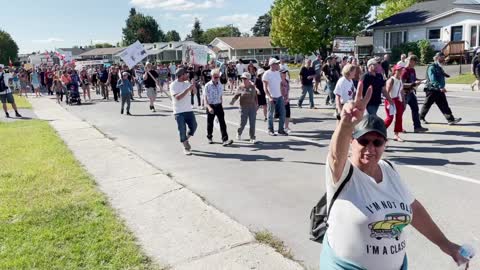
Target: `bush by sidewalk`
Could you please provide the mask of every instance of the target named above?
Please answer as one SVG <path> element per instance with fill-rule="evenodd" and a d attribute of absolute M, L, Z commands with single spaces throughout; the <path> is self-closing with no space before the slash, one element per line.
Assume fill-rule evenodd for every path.
<path fill-rule="evenodd" d="M 47 122 L 35 120 L 22 122 L 4 123 L 0 122 L 0 137 L 5 139 L 0 145 L 0 235 L 0 269 L 148 269 L 157 268 L 141 251 L 136 244 L 133 236 L 118 219 L 102 194 L 96 190 L 95 183 L 78 163 L 68 149 Z"/>

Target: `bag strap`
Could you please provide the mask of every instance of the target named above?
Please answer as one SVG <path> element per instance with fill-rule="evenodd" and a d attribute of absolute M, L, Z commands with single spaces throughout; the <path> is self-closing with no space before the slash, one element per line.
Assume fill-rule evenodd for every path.
<path fill-rule="evenodd" d="M 327 221 L 329 216 L 329 215 L 334 202 L 337 198 L 346 184 L 350 179 L 352 177 L 353 171 L 353 165 L 350 165 L 349 171 L 347 176 L 343 182 L 341 184 L 337 190 L 332 198 L 332 200 L 328 208 L 327 215 Z"/>
<path fill-rule="evenodd" d="M 385 159 L 382 161 L 385 161 L 394 171 L 395 169 L 392 163 L 389 161 Z"/>

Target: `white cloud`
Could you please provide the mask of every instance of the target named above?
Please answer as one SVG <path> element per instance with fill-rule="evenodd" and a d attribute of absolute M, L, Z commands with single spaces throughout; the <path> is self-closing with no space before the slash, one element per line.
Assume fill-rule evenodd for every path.
<path fill-rule="evenodd" d="M 232 24 L 237 27 L 238 27 L 241 32 L 250 32 L 251 29 L 255 24 L 258 18 L 259 17 L 247 14 L 231 14 L 233 15 L 222 16 L 218 17 L 217 20 L 223 23 Z"/>
<path fill-rule="evenodd" d="M 220 7 L 224 5 L 224 0 L 165 0 L 131 0 L 130 3 L 134 6 L 148 9 L 159 8 L 167 10 L 177 10 L 179 11 L 184 10 L 188 10 L 203 9 Z"/>
<path fill-rule="evenodd" d="M 63 42 L 64 40 L 60 38 L 47 38 L 49 39 L 39 40 L 34 40 L 31 42 L 38 43 L 50 43 L 59 42 Z"/>

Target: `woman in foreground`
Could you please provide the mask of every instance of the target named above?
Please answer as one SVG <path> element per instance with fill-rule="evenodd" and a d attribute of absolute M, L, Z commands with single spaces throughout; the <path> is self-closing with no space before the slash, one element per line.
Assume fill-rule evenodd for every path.
<path fill-rule="evenodd" d="M 459 253 L 460 246 L 448 240 L 432 219 L 420 202 L 415 199 L 397 171 L 388 162 L 381 160 L 387 139 L 387 131 L 382 119 L 374 115 L 363 116 L 373 91 L 370 86 L 364 98 L 362 92 L 358 90 L 354 101 L 345 104 L 341 113 L 341 118 L 332 137 L 326 167 L 326 187 L 328 204 L 340 185 L 346 178 L 352 165 L 353 172 L 332 207 L 328 222 L 329 226 L 325 236 L 321 258 L 320 269 L 375 270 L 401 270 L 408 268 L 406 252 L 407 245 L 406 236 L 402 232 L 406 226 L 411 225 L 449 256 L 458 264 L 467 262 Z M 351 145 L 351 158 L 347 157 Z"/>

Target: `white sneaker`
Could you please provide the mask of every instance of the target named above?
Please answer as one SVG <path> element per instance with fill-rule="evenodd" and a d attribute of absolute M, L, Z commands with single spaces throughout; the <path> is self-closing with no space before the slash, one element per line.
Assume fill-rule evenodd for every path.
<path fill-rule="evenodd" d="M 288 133 L 292 132 L 291 131 L 291 129 L 287 128 L 285 128 L 285 132 Z"/>
<path fill-rule="evenodd" d="M 250 139 L 250 143 L 252 144 L 256 144 L 256 140 L 254 139 Z"/>
<path fill-rule="evenodd" d="M 241 135 L 239 134 L 236 135 L 236 140 L 239 141 L 243 140 L 241 139 Z"/>
<path fill-rule="evenodd" d="M 188 149 L 184 149 L 184 154 L 188 156 L 192 155 L 191 151 Z"/>

